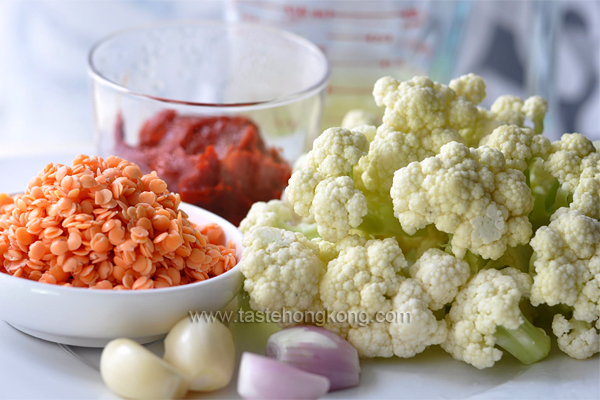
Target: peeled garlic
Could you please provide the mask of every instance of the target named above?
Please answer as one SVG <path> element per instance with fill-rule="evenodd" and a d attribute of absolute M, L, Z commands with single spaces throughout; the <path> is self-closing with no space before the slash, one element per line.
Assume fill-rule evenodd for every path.
<path fill-rule="evenodd" d="M 102 353 L 100 363 L 100 370 L 103 380 L 110 389 L 120 396 L 136 399 L 170 399 L 183 397 L 187 392 L 189 383 L 185 376 L 173 367 L 141 345 L 129 339 L 115 339 L 106 346 Z"/>
<path fill-rule="evenodd" d="M 165 339 L 165 350 L 164 359 L 184 373 L 190 381 L 190 390 L 210 391 L 222 388 L 230 382 L 235 368 L 235 347 L 232 335 L 228 328 L 218 320 L 210 321 L 203 316 L 193 321 L 189 318 L 183 319 L 173 327 Z"/>

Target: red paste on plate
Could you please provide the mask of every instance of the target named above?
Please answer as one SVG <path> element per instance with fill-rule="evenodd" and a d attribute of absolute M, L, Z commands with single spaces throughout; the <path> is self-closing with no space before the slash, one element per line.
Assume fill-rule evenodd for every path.
<path fill-rule="evenodd" d="M 179 115 L 173 110 L 164 110 L 145 122 L 140 131 L 138 146 L 130 146 L 125 142 L 122 118 L 117 123 L 115 148 L 116 154 L 138 164 L 144 172 L 156 171 L 161 179 L 167 182 L 169 190 L 180 194 L 183 201 L 194 204 L 222 216 L 237 226 L 255 201 L 266 201 L 280 197 L 291 175 L 291 168 L 276 149 L 266 147 L 255 124 L 246 117 L 210 116 L 206 117 Z"/>

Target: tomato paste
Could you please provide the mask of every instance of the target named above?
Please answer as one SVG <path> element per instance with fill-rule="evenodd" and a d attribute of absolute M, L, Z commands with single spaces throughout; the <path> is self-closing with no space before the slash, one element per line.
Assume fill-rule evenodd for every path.
<path fill-rule="evenodd" d="M 175 110 L 164 110 L 145 122 L 139 133 L 139 145 L 129 146 L 124 139 L 123 120 L 118 118 L 115 148 L 116 154 L 138 164 L 145 173 L 156 171 L 160 178 L 167 182 L 169 190 L 180 193 L 182 200 L 218 214 L 237 226 L 247 213 L 254 202 L 280 198 L 291 174 L 290 166 L 276 148 L 267 148 L 260 135 L 259 128 L 248 118 L 241 116 L 197 116 L 179 115 Z"/>

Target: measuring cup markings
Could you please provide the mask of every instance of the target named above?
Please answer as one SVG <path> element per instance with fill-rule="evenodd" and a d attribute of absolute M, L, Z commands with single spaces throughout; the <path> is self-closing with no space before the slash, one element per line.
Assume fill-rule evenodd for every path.
<path fill-rule="evenodd" d="M 455 52 L 453 46 L 445 47 L 456 28 L 464 25 L 461 18 L 456 18 L 460 1 L 430 2 L 413 1 L 397 2 L 382 2 L 332 1 L 316 2 L 297 0 L 232 0 L 234 17 L 272 25 L 300 34 L 315 43 L 326 55 L 330 63 L 332 71 L 323 113 L 322 128 L 339 125 L 344 114 L 350 109 L 361 108 L 379 114 L 383 111 L 375 105 L 372 95 L 373 85 L 378 78 L 387 75 L 404 80 L 416 75 L 438 74 L 437 79 L 444 80 L 452 65 Z"/>
<path fill-rule="evenodd" d="M 309 5 L 285 4 L 280 1 L 267 1 L 235 1 L 235 3 L 239 3 L 265 11 L 282 13 L 292 19 L 296 19 L 300 20 L 313 18 L 316 19 L 331 19 L 335 18 L 342 19 L 409 19 L 417 17 L 422 10 L 420 10 L 412 6 L 398 9 L 390 12 L 386 11 L 360 11 L 336 9 L 335 8 Z"/>

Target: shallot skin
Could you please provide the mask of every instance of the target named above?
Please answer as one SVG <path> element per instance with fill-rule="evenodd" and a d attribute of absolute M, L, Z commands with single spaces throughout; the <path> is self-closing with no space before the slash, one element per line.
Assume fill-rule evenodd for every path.
<path fill-rule="evenodd" d="M 339 336 L 323 328 L 312 326 L 298 326 L 285 329 L 272 335 L 269 339 L 267 344 L 266 355 L 306 371 L 326 377 L 330 380 L 330 390 L 333 391 L 358 386 L 360 377 L 360 364 L 357 350 L 349 343 Z"/>

